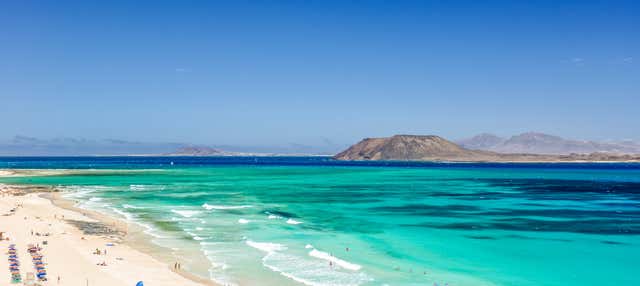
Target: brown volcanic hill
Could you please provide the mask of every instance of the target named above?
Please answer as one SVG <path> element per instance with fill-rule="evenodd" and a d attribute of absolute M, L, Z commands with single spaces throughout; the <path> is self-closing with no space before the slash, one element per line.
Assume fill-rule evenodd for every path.
<path fill-rule="evenodd" d="M 448 160 L 454 158 L 466 158 L 470 159 L 490 152 L 474 151 L 465 149 L 441 137 L 433 135 L 420 136 L 416 135 L 395 135 L 395 136 L 384 138 L 367 138 L 352 146 L 346 150 L 336 155 L 335 158 L 341 160 Z"/>
<path fill-rule="evenodd" d="M 640 155 L 621 155 L 609 153 L 578 154 L 562 155 L 516 154 L 505 154 L 486 151 L 465 149 L 441 137 L 433 135 L 420 136 L 416 135 L 396 135 L 391 137 L 379 138 L 367 138 L 352 146 L 333 157 L 338 160 L 387 160 L 410 161 L 447 161 L 470 162 L 570 162 L 601 161 L 640 162 Z"/>

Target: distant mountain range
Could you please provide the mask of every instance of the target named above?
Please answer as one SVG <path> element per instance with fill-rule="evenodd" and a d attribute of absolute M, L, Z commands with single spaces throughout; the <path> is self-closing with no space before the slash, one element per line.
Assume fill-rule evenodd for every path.
<path fill-rule="evenodd" d="M 310 146 L 294 143 L 282 146 L 239 146 L 225 145 L 215 146 L 197 145 L 189 143 L 145 142 L 130 141 L 115 139 L 106 139 L 98 140 L 71 138 L 42 139 L 33 137 L 18 135 L 8 140 L 0 141 L 0 156 L 114 156 L 137 155 L 176 156 L 263 156 L 286 155 L 315 155 L 319 154 L 332 155 L 344 146 L 329 144 L 317 146 Z"/>
<path fill-rule="evenodd" d="M 364 140 L 357 147 L 369 158 L 385 159 L 400 158 L 410 160 L 423 158 L 425 153 L 434 158 L 478 158 L 479 153 L 474 151 L 481 151 L 505 154 L 527 154 L 560 155 L 601 153 L 612 154 L 640 154 L 640 144 L 631 141 L 609 142 L 582 141 L 565 139 L 560 137 L 541 133 L 529 132 L 507 138 L 503 138 L 492 134 L 485 133 L 454 143 L 437 136 L 399 135 L 387 138 L 372 138 Z M 92 140 L 88 139 L 68 138 L 41 139 L 26 136 L 16 136 L 8 140 L 0 142 L 0 156 L 101 156 L 130 155 L 183 156 L 266 156 L 289 155 L 331 155 L 346 147 L 329 142 L 319 146 L 310 146 L 298 144 L 290 144 L 282 146 L 243 146 L 221 145 L 199 145 L 187 143 L 157 143 L 130 141 L 115 139 Z M 377 155 L 370 151 L 376 149 L 382 141 L 387 145 Z M 396 146 L 406 146 L 406 150 L 397 149 Z M 360 155 L 352 157 L 363 159 Z M 483 153 L 484 159 L 488 153 Z"/>
<path fill-rule="evenodd" d="M 105 155 L 128 155 L 161 154 L 174 151 L 186 145 L 178 143 L 158 143 L 138 142 L 113 139 L 94 140 L 73 138 L 65 138 L 43 139 L 25 136 L 15 136 L 14 138 L 0 143 L 0 156 L 82 156 Z"/>
<path fill-rule="evenodd" d="M 521 153 L 536 154 L 565 155 L 574 153 L 577 154 L 588 154 L 598 152 L 621 154 L 640 154 L 640 143 L 631 141 L 609 142 L 584 141 L 567 139 L 557 136 L 534 132 L 528 132 L 507 138 L 503 138 L 492 134 L 486 133 L 480 134 L 468 139 L 460 140 L 457 143 L 464 148 L 472 150 L 482 150 L 503 153 Z"/>
<path fill-rule="evenodd" d="M 464 162 L 588 162 L 597 161 L 636 162 L 640 161 L 640 155 L 626 155 L 598 152 L 586 154 L 553 155 L 522 153 L 501 153 L 490 151 L 467 149 L 441 137 L 433 135 L 396 135 L 391 137 L 379 138 L 366 138 L 333 157 L 338 160 L 389 160 L 412 161 L 441 161 Z M 481 145 L 494 141 L 494 137 L 484 136 L 475 142 Z"/>
<path fill-rule="evenodd" d="M 267 153 L 261 153 L 241 152 L 237 152 L 227 151 L 216 148 L 205 146 L 200 146 L 191 145 L 187 146 L 184 146 L 172 152 L 161 154 L 159 155 L 166 156 L 276 156 L 281 154 Z"/>

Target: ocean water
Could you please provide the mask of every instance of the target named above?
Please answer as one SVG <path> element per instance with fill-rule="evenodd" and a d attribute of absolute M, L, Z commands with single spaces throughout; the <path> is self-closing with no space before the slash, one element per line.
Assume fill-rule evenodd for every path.
<path fill-rule="evenodd" d="M 78 201 L 80 206 L 125 218 L 142 227 L 153 243 L 165 248 L 183 262 L 184 267 L 198 275 L 229 285 L 603 285 L 640 285 L 640 276 L 636 274 L 640 255 L 640 164 L 463 164 L 388 162 L 338 162 L 322 157 L 288 158 L 175 158 L 117 157 L 113 158 L 0 158 L 0 168 L 73 169 L 73 172 L 49 176 L 0 178 L 0 183 L 48 184 L 66 190 L 65 196 Z"/>

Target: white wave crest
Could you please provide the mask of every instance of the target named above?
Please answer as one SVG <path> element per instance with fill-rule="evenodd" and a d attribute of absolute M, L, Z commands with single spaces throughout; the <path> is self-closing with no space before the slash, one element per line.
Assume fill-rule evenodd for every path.
<path fill-rule="evenodd" d="M 128 204 L 123 204 L 122 207 L 126 209 L 144 209 L 144 207 L 141 207 Z"/>
<path fill-rule="evenodd" d="M 201 237 L 195 234 L 196 233 L 187 232 L 187 234 L 189 234 L 193 239 L 197 241 L 201 241 L 205 239 Z"/>
<path fill-rule="evenodd" d="M 333 264 L 342 268 L 354 271 L 357 271 L 361 269 L 361 265 L 351 263 L 340 259 L 325 252 L 317 250 L 318 249 L 312 249 L 309 253 L 310 256 L 332 262 Z"/>
<path fill-rule="evenodd" d="M 246 224 L 250 222 L 250 221 L 246 219 L 242 219 L 242 218 L 238 220 L 238 223 L 242 224 Z"/>
<path fill-rule="evenodd" d="M 192 210 L 177 210 L 171 209 L 171 212 L 178 214 L 186 218 L 190 218 L 201 213 L 200 211 Z"/>
<path fill-rule="evenodd" d="M 250 246 L 268 253 L 285 250 L 287 249 L 284 245 L 275 243 L 265 242 L 256 242 L 249 240 L 248 239 L 245 243 Z"/>
<path fill-rule="evenodd" d="M 289 218 L 286 222 L 287 224 L 298 225 L 296 224 L 301 224 L 302 222 L 294 220 L 294 219 Z"/>
<path fill-rule="evenodd" d="M 146 190 L 147 187 L 144 185 L 137 185 L 133 184 L 129 186 L 129 189 L 133 191 L 139 191 Z"/>
<path fill-rule="evenodd" d="M 201 206 L 204 208 L 208 210 L 222 210 L 239 209 L 250 208 L 253 206 L 249 205 L 241 205 L 237 206 L 223 205 L 210 205 L 206 203 L 205 203 Z"/>
<path fill-rule="evenodd" d="M 265 242 L 255 242 L 247 239 L 246 244 L 252 247 L 260 250 L 266 253 L 262 259 L 263 265 L 269 269 L 282 275 L 283 276 L 303 284 L 311 286 L 356 286 L 373 280 L 363 272 L 343 272 L 339 266 L 331 267 L 324 261 L 320 261 L 316 259 L 310 259 L 286 253 L 287 248 L 283 245 L 275 243 Z"/>
<path fill-rule="evenodd" d="M 134 219 L 132 215 L 130 213 L 122 211 L 122 210 L 112 207 L 111 210 L 116 213 L 122 216 L 127 220 L 129 221 L 133 221 Z"/>

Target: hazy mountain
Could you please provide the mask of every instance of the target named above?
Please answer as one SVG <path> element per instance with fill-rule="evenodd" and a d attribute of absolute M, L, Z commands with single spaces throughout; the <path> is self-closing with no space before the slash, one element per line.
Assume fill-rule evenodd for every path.
<path fill-rule="evenodd" d="M 462 146 L 469 149 L 491 151 L 501 153 L 518 153 L 541 154 L 570 154 L 574 153 L 581 154 L 587 154 L 597 152 L 601 152 L 621 154 L 640 154 L 640 144 L 631 141 L 617 142 L 606 142 L 584 141 L 567 139 L 557 136 L 534 132 L 528 132 L 505 139 L 489 134 L 480 134 L 469 139 L 461 140 L 458 143 Z"/>
<path fill-rule="evenodd" d="M 318 155 L 333 155 L 347 147 L 347 144 L 325 144 L 314 146 L 294 143 L 278 146 L 270 145 L 264 146 L 254 145 L 213 145 L 213 147 L 219 149 L 231 152 L 246 153 L 258 153 L 281 154 L 292 154 L 299 155 L 303 154 Z"/>
<path fill-rule="evenodd" d="M 0 156 L 74 156 L 113 155 L 162 155 L 185 156 L 220 156 L 239 155 L 252 156 L 257 155 L 261 156 L 279 154 L 277 155 L 334 154 L 344 147 L 325 142 L 318 146 L 311 146 L 294 143 L 282 146 L 263 146 L 203 145 L 195 145 L 190 143 L 140 142 L 112 139 L 93 140 L 78 138 L 63 138 L 43 139 L 18 135 L 8 140 L 0 141 Z"/>
<path fill-rule="evenodd" d="M 41 139 L 33 137 L 21 136 L 15 136 L 14 138 L 0 143 L 0 156 L 74 156 L 107 155 L 157 154 L 161 154 L 174 151 L 186 145 L 179 143 L 159 143 L 137 142 L 113 139 L 94 140 L 73 138 L 67 138 Z"/>
<path fill-rule="evenodd" d="M 640 161 L 640 155 L 618 155 L 610 153 L 602 153 L 559 155 L 525 154 L 506 154 L 488 151 L 466 149 L 441 137 L 433 135 L 422 136 L 414 135 L 396 135 L 391 137 L 379 138 L 366 138 L 333 157 L 338 160 L 389 160 L 412 161 L 447 161 L 470 162 L 569 162 L 592 161 Z M 545 138 L 552 141 L 552 138 Z"/>
<path fill-rule="evenodd" d="M 468 149 L 477 150 L 487 150 L 493 147 L 503 143 L 506 139 L 497 136 L 493 134 L 487 133 L 482 133 L 470 138 L 461 140 L 457 142 L 460 146 Z"/>
<path fill-rule="evenodd" d="M 209 147 L 205 146 L 186 146 L 180 148 L 177 150 L 170 153 L 163 154 L 169 156 L 219 156 L 226 155 L 227 153 L 219 149 Z"/>

